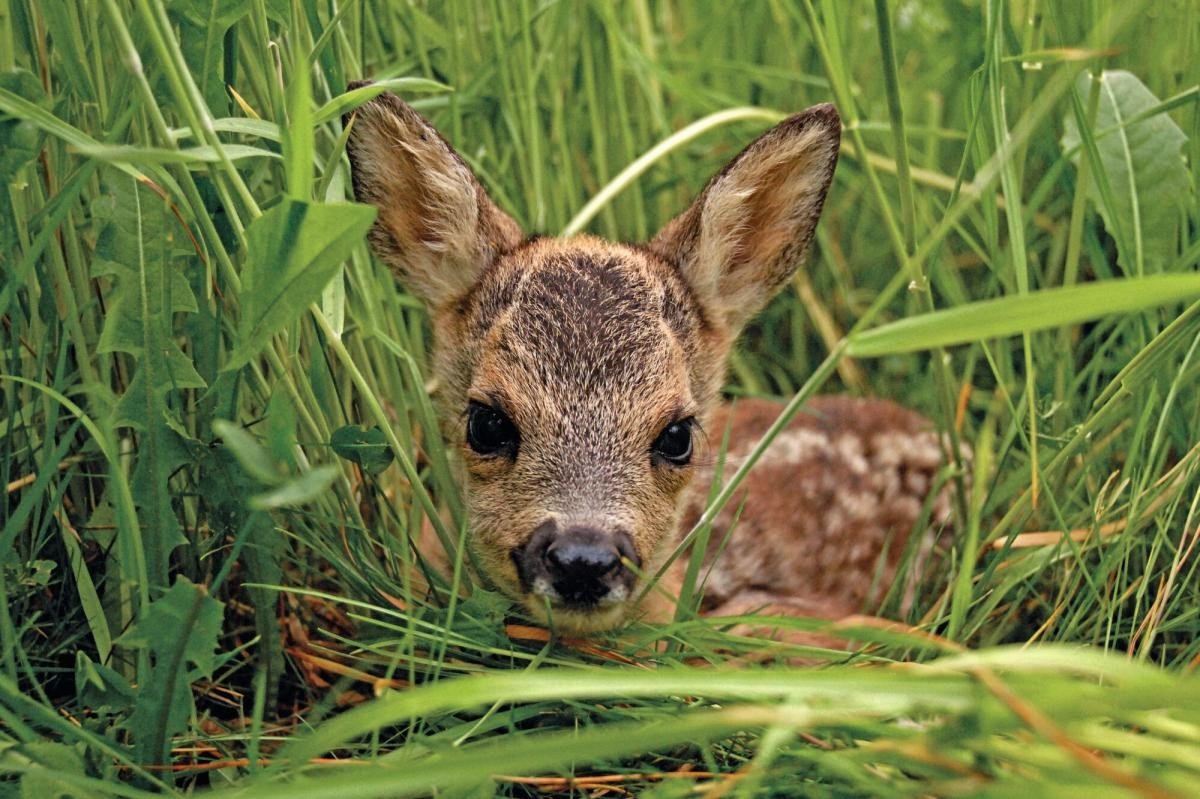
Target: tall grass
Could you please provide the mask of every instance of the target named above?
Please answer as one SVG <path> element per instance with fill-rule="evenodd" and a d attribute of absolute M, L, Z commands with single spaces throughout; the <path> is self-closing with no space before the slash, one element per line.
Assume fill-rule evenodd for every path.
<path fill-rule="evenodd" d="M 712 795 L 1185 794 L 1200 784 L 1200 557 L 1200 216 L 1195 193 L 1200 170 L 1200 24 L 1188 0 L 1124 3 L 996 0 L 928 2 L 444 2 L 9 0 L 0 5 L 0 345 L 0 483 L 0 791 L 72 796 L 135 796 L 207 786 L 231 794 L 297 797 L 633 792 Z M 341 115 L 371 93 L 343 87 L 367 76 L 404 95 L 457 144 L 495 198 L 531 232 L 588 231 L 641 241 L 686 205 L 705 180 L 771 120 L 815 102 L 836 101 L 846 122 L 843 156 L 808 269 L 758 320 L 733 360 L 728 393 L 791 398 L 784 420 L 815 390 L 890 396 L 922 411 L 975 454 L 946 468 L 960 511 L 952 539 L 912 603 L 893 590 L 881 612 L 902 624 L 850 623 L 831 631 L 861 643 L 855 656 L 738 637 L 716 621 L 683 617 L 671 626 L 636 625 L 590 642 L 561 641 L 520 622 L 504 599 L 474 584 L 462 508 L 427 393 L 425 319 L 361 243 L 372 212 L 350 204 Z M 424 523 L 433 526 L 453 564 L 448 574 L 414 546 Z M 733 500 L 745 466 L 713 491 L 714 507 Z M 787 667 L 795 657 L 822 658 L 822 667 Z"/>

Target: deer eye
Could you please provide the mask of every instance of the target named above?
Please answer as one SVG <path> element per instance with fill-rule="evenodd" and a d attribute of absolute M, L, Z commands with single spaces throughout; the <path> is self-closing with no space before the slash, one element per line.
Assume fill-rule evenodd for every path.
<path fill-rule="evenodd" d="M 515 457 L 519 439 L 519 434 L 515 425 L 500 409 L 473 402 L 469 405 L 466 435 L 468 445 L 478 454 L 487 456 L 502 453 Z"/>
<path fill-rule="evenodd" d="M 655 441 L 651 449 L 652 454 L 675 466 L 684 466 L 688 464 L 692 455 L 692 428 L 695 423 L 694 416 L 674 422 L 664 428 Z"/>

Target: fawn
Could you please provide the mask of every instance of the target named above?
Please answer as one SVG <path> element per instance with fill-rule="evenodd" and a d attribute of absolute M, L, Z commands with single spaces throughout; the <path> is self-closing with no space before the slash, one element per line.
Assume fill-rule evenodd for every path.
<path fill-rule="evenodd" d="M 535 618 L 567 633 L 596 632 L 663 609 L 638 601 L 647 580 L 703 510 L 717 449 L 729 425 L 726 469 L 731 471 L 776 417 L 781 406 L 759 399 L 721 405 L 726 357 L 742 329 L 802 264 L 838 160 L 841 127 L 838 112 L 828 103 L 791 116 L 758 138 L 710 181 L 693 204 L 646 244 L 613 243 L 586 234 L 563 239 L 528 237 L 488 196 L 466 163 L 428 122 L 395 95 L 382 93 L 346 117 L 355 196 L 379 208 L 370 243 L 401 284 L 424 303 L 431 316 L 437 400 L 445 438 L 457 453 L 473 548 L 488 580 L 516 600 Z M 762 608 L 834 617 L 858 611 L 882 595 L 944 461 L 938 437 L 924 417 L 886 401 L 823 396 L 814 400 L 773 444 L 744 486 L 747 501 L 735 527 L 728 509 L 713 523 L 703 610 L 720 616 Z M 949 518 L 947 491 L 932 500 L 931 527 Z M 682 565 L 664 577 L 668 590 L 682 578 Z"/>

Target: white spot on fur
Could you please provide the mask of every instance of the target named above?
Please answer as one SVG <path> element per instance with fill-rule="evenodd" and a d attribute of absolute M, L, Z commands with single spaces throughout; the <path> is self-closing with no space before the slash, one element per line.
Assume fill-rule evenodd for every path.
<path fill-rule="evenodd" d="M 786 430 L 778 435 L 758 462 L 760 466 L 777 465 L 796 465 L 816 459 L 829 450 L 831 442 L 828 436 L 818 431 L 805 428 Z M 756 441 L 750 440 L 736 452 L 728 454 L 725 460 L 727 473 L 741 465 Z"/>
<path fill-rule="evenodd" d="M 885 432 L 876 436 L 872 441 L 876 454 L 876 458 L 881 464 L 894 467 L 902 464 L 923 469 L 935 469 L 943 460 L 936 433 L 930 432 L 913 434 L 905 432 Z"/>
<path fill-rule="evenodd" d="M 847 515 L 854 519 L 864 520 L 869 519 L 877 515 L 879 507 L 875 496 L 868 492 L 855 492 L 845 486 L 845 490 L 837 495 L 838 504 L 844 509 Z"/>
<path fill-rule="evenodd" d="M 857 475 L 867 475 L 872 469 L 864 454 L 862 440 L 855 436 L 848 434 L 837 437 L 834 443 L 834 449 L 848 469 Z"/>

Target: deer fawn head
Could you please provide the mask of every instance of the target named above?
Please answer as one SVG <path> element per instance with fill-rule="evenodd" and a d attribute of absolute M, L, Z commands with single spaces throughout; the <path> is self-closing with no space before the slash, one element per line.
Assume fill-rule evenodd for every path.
<path fill-rule="evenodd" d="M 356 197 L 380 209 L 370 239 L 376 253 L 430 312 L 434 336 L 433 360 L 444 436 L 457 453 L 474 548 L 491 582 L 522 603 L 530 614 L 565 631 L 584 632 L 615 626 L 632 611 L 640 582 L 656 571 L 678 523 L 680 498 L 703 447 L 703 426 L 719 400 L 729 349 L 745 324 L 786 283 L 803 261 L 838 160 L 841 121 L 832 105 L 820 105 L 786 119 L 753 142 L 709 182 L 692 205 L 645 245 L 618 244 L 593 237 L 525 238 L 517 224 L 491 201 L 470 169 L 430 124 L 398 98 L 385 92 L 354 112 L 348 146 Z"/>

